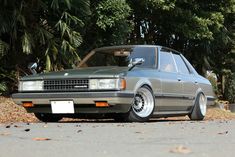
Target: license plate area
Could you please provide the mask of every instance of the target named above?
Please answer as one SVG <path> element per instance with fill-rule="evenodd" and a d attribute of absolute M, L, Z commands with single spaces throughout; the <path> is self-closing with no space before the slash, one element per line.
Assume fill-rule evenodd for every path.
<path fill-rule="evenodd" d="M 51 101 L 51 105 L 52 113 L 55 114 L 71 114 L 75 113 L 74 108 L 74 102 L 72 101 Z"/>

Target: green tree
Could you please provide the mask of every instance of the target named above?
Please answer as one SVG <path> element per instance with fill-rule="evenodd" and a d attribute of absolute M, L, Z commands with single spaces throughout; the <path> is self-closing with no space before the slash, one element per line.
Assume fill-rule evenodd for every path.
<path fill-rule="evenodd" d="M 65 66 L 70 67 L 80 59 L 77 50 L 82 41 L 80 31 L 84 25 L 85 16 L 90 15 L 89 6 L 89 1 L 61 0 L 14 0 L 8 1 L 4 0 L 0 0 L 0 23 L 1 21 L 0 30 L 0 59 L 1 67 L 5 73 L 10 73 L 16 70 L 16 67 L 26 67 L 29 62 L 36 61 L 37 59 L 44 63 L 46 71 L 57 70 L 61 69 Z M 7 74 L 1 75 L 1 87 L 5 87 L 6 77 Z"/>
<path fill-rule="evenodd" d="M 134 31 L 131 34 L 131 43 L 140 44 L 157 44 L 172 47 L 182 52 L 196 68 L 200 74 L 205 74 L 208 69 L 213 70 L 217 75 L 220 85 L 221 96 L 224 97 L 226 92 L 223 84 L 227 81 L 222 78 L 233 78 L 226 76 L 234 73 L 235 68 L 234 43 L 235 40 L 234 35 L 235 0 L 227 0 L 221 1 L 217 0 L 213 1 L 191 0 L 180 0 L 176 1 L 162 0 L 135 0 L 137 1 L 129 0 L 128 2 L 133 10 Z"/>
<path fill-rule="evenodd" d="M 214 33 L 219 31 L 223 26 L 224 18 L 221 12 L 221 8 L 226 9 L 227 5 L 232 3 L 228 0 L 225 6 L 221 6 L 221 4 L 215 1 L 206 2 L 204 1 L 181 0 L 177 1 L 172 1 L 164 0 L 160 1 L 156 0 L 143 0 L 135 1 L 129 0 L 130 5 L 133 9 L 133 19 L 135 23 L 135 28 L 134 32 L 132 36 L 132 41 L 136 43 L 158 44 L 173 47 L 186 53 L 191 47 L 197 46 L 199 42 L 203 43 L 212 41 L 214 38 Z M 215 9 L 209 9 L 214 5 Z"/>
<path fill-rule="evenodd" d="M 96 47 L 111 45 L 117 45 L 124 44 L 128 43 L 128 38 L 127 38 L 133 27 L 133 24 L 130 18 L 132 10 L 126 1 L 127 0 L 104 0 L 100 1 L 92 0 L 90 2 L 91 15 L 88 20 L 85 24 L 83 36 L 84 41 L 80 49 L 86 52 L 86 51 Z"/>
<path fill-rule="evenodd" d="M 16 67 L 26 67 L 29 62 L 35 60 L 40 60 L 44 66 L 42 69 L 46 71 L 54 70 L 58 70 L 75 66 L 82 56 L 89 50 L 98 47 L 108 45 L 131 44 L 156 44 L 171 47 L 182 52 L 196 68 L 200 74 L 204 74 L 207 69 L 213 70 L 217 75 L 220 84 L 219 89 L 222 98 L 227 98 L 225 94 L 228 86 L 224 83 L 233 81 L 229 81 L 235 72 L 235 42 L 235 23 L 235 0 L 214 1 L 192 0 L 103 0 L 99 1 L 93 0 L 86 0 L 82 1 L 76 0 L 13 0 L 9 1 L 5 0 L 0 0 L 0 56 L 1 70 L 0 90 L 5 88 L 9 79 L 17 76 Z"/>
<path fill-rule="evenodd" d="M 71 64 L 70 59 L 66 60 L 69 58 L 73 58 L 78 59 L 78 56 L 76 52 L 77 47 L 81 44 L 82 38 L 79 31 L 84 25 L 82 18 L 78 18 L 89 14 L 89 10 L 87 11 L 89 5 L 89 1 L 55 0 L 35 0 L 31 1 L 25 0 L 15 0 L 9 1 L 1 0 L 1 10 L 0 19 L 2 24 L 0 28 L 0 44 L 2 48 L 0 48 L 2 56 L 8 52 L 8 56 L 14 57 L 22 53 L 27 55 L 31 54 L 35 57 L 43 58 L 43 55 L 46 63 L 46 68 L 48 71 L 53 70 L 57 70 L 57 62 L 64 58 L 66 62 Z M 20 64 L 21 60 L 16 60 L 16 64 Z M 60 58 L 56 58 L 60 56 Z"/>

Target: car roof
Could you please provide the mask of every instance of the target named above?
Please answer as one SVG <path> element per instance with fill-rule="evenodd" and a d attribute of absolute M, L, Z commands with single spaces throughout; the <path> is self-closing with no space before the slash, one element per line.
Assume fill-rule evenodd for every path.
<path fill-rule="evenodd" d="M 154 45 L 120 45 L 116 46 L 107 46 L 94 49 L 94 51 L 103 51 L 111 49 L 119 49 L 123 48 L 125 49 L 137 47 L 154 47 L 158 48 L 163 49 L 166 51 L 173 51 L 175 53 L 181 54 L 181 53 L 171 48 L 165 47 L 166 46 Z"/>

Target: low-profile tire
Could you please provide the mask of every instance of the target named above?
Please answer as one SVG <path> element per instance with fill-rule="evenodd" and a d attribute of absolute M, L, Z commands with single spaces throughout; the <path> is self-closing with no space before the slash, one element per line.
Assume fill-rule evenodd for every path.
<path fill-rule="evenodd" d="M 142 86 L 142 87 L 138 89 L 135 95 L 134 100 L 133 102 L 130 110 L 126 116 L 126 121 L 133 122 L 144 122 L 148 121 L 151 116 L 153 113 L 155 105 L 155 98 L 154 98 L 152 90 L 147 86 Z"/>
<path fill-rule="evenodd" d="M 34 113 L 37 118 L 38 119 L 43 122 L 57 122 L 63 118 L 62 116 L 50 114 L 48 113 Z"/>
<path fill-rule="evenodd" d="M 191 113 L 190 115 L 189 113 L 189 118 L 192 120 L 203 120 L 206 114 L 207 104 L 207 99 L 205 95 L 201 92 L 197 95 L 193 109 Z"/>

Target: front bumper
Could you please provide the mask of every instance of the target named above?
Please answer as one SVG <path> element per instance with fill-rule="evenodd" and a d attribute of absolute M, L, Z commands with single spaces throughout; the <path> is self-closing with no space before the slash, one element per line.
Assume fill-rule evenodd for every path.
<path fill-rule="evenodd" d="M 130 108 L 133 101 L 134 95 L 134 93 L 129 93 L 121 91 L 115 91 L 113 92 L 68 92 L 46 93 L 17 93 L 12 95 L 13 101 L 17 104 L 21 105 L 24 102 L 32 102 L 34 105 L 34 107 L 27 108 L 25 109 L 29 112 L 40 113 L 50 113 L 52 112 L 51 107 L 51 101 L 55 101 L 70 100 L 74 102 L 75 113 L 123 113 L 128 112 Z M 101 108 L 95 107 L 95 102 L 100 102 L 98 101 L 103 101 L 107 102 L 110 106 Z"/>
<path fill-rule="evenodd" d="M 207 105 L 212 106 L 210 105 L 214 105 L 216 98 L 213 96 L 207 96 Z"/>

